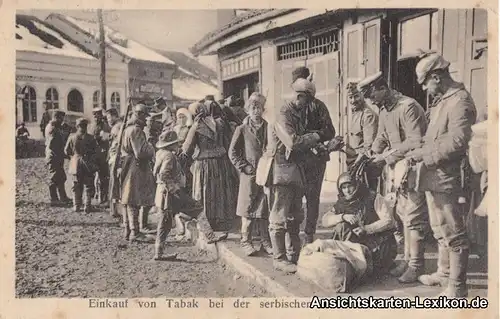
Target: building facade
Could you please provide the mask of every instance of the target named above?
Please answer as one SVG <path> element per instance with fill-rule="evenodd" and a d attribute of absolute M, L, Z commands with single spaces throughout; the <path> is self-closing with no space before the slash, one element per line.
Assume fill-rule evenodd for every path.
<path fill-rule="evenodd" d="M 416 81 L 415 70 L 416 62 L 415 53 L 417 49 L 438 51 L 450 61 L 452 76 L 458 81 L 463 82 L 474 98 L 480 116 L 487 113 L 486 69 L 487 63 L 487 12 L 483 9 L 345 9 L 332 10 L 269 9 L 254 11 L 244 16 L 236 17 L 231 23 L 208 34 L 191 48 L 194 55 L 218 55 L 219 86 L 224 96 L 235 94 L 245 99 L 254 91 L 260 91 L 268 97 L 266 116 L 271 122 L 275 110 L 294 95 L 291 88 L 292 70 L 299 66 L 306 66 L 311 69 L 317 90 L 316 96 L 327 104 L 338 135 L 348 137 L 350 113 L 345 88 L 348 82 L 354 82 L 382 70 L 392 87 L 416 99 L 427 108 L 428 98 Z M 326 180 L 335 181 L 340 173 L 345 170 L 345 158 L 336 151 L 327 167 Z"/>
<path fill-rule="evenodd" d="M 128 39 L 121 34 L 105 25 L 106 53 L 107 61 L 113 61 L 127 64 L 127 85 L 128 89 L 125 94 L 121 99 L 126 100 L 130 97 L 133 102 L 143 101 L 150 106 L 155 98 L 162 97 L 167 101 L 167 104 L 173 104 L 173 96 L 172 77 L 176 67 L 175 63 L 167 58 L 133 40 Z M 73 42 L 89 51 L 96 57 L 99 51 L 98 38 L 98 27 L 96 23 L 59 14 L 50 14 L 45 21 L 66 35 Z"/>
<path fill-rule="evenodd" d="M 48 25 L 34 17 L 19 15 L 16 20 L 16 124 L 24 122 L 30 133 L 31 137 L 37 139 L 43 137 L 39 126 L 44 110 L 44 103 L 49 110 L 57 109 L 65 111 L 67 115 L 66 121 L 73 125 L 77 117 L 91 118 L 93 107 L 99 105 L 100 100 L 95 97 L 100 88 L 100 65 L 97 59 L 68 42 L 55 30 Z M 125 101 L 118 97 L 125 97 L 127 68 L 125 63 L 109 62 L 106 77 L 107 85 L 107 102 L 119 109 L 123 109 Z"/>

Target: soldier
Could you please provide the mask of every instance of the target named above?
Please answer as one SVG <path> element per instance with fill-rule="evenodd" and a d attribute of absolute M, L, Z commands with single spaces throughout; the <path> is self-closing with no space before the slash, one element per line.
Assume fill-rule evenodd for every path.
<path fill-rule="evenodd" d="M 45 130 L 46 142 L 46 149 L 45 154 L 50 176 L 49 187 L 50 197 L 52 206 L 57 206 L 61 204 L 71 203 L 72 200 L 68 198 L 65 189 L 66 175 L 64 169 L 64 161 L 65 157 L 64 150 L 65 143 L 63 133 L 61 129 L 65 114 L 63 111 L 56 110 L 53 114 L 53 119 L 47 126 Z"/>
<path fill-rule="evenodd" d="M 143 130 L 146 124 L 146 117 L 148 113 L 147 107 L 143 104 L 139 104 L 134 107 L 134 111 L 132 117 L 126 124 L 123 138 L 121 151 L 122 163 L 122 182 L 121 202 L 126 208 L 126 217 L 128 221 L 128 227 L 126 227 L 125 237 L 131 241 L 141 241 L 146 239 L 143 234 L 139 231 L 139 212 L 140 208 L 148 211 L 154 204 L 155 187 L 156 185 L 151 165 L 155 154 L 154 146 L 147 142 L 145 134 Z"/>
<path fill-rule="evenodd" d="M 42 115 L 41 121 L 40 124 L 40 128 L 43 136 L 45 139 L 45 132 L 46 126 L 50 123 L 51 119 L 51 118 L 50 114 L 48 110 L 48 106 L 47 102 L 43 102 L 44 112 Z"/>
<path fill-rule="evenodd" d="M 144 129 L 144 133 L 145 131 L 147 141 L 153 145 L 154 145 L 158 142 L 158 138 L 162 130 L 158 128 L 158 123 L 156 121 L 154 116 L 149 116 L 146 120 L 146 126 Z"/>
<path fill-rule="evenodd" d="M 438 271 L 432 274 L 419 276 L 419 280 L 426 285 L 439 285 L 443 287 L 447 287 L 441 295 L 449 297 L 467 297 L 466 275 L 469 255 L 469 244 L 459 199 L 463 194 L 461 179 L 461 165 L 466 156 L 467 148 L 472 132 L 471 127 L 475 122 L 477 110 L 471 96 L 462 83 L 455 82 L 450 75 L 449 70 L 450 63 L 436 53 L 426 53 L 416 66 L 417 79 L 424 89 L 435 98 L 430 110 L 430 123 L 422 146 L 406 155 L 414 161 L 422 163 L 421 187 L 425 192 L 433 233 L 438 242 Z"/>
<path fill-rule="evenodd" d="M 293 88 L 296 93 L 295 101 L 286 103 L 279 111 L 272 129 L 268 129 L 268 143 L 266 151 L 263 155 L 262 162 L 265 168 L 260 170 L 257 177 L 259 185 L 264 185 L 270 209 L 269 223 L 269 229 L 273 250 L 274 260 L 273 265 L 276 270 L 291 273 L 297 272 L 294 264 L 297 260 L 300 249 L 300 239 L 299 235 L 300 225 L 303 221 L 302 198 L 305 193 L 304 188 L 306 184 L 304 178 L 303 163 L 307 158 L 305 154 L 320 141 L 321 137 L 319 133 L 306 131 L 306 118 L 303 111 L 314 99 L 315 88 L 313 83 L 305 79 L 298 79 L 293 83 Z M 287 233 L 290 243 L 286 243 Z"/>
<path fill-rule="evenodd" d="M 352 111 L 351 118 L 350 139 L 345 151 L 347 156 L 346 161 L 349 168 L 352 168 L 357 158 L 361 154 L 370 154 L 372 145 L 377 133 L 378 121 L 378 116 L 367 104 L 364 98 L 357 88 L 357 83 L 350 82 L 347 86 L 347 94 Z M 370 168 L 366 173 L 368 186 L 372 191 L 377 191 L 378 177 L 378 172 Z M 340 149 L 343 143 L 343 137 L 339 136 L 328 143 L 328 151 L 335 151 Z"/>
<path fill-rule="evenodd" d="M 326 168 L 326 164 L 330 159 L 329 154 L 323 150 L 317 150 L 316 154 L 311 151 L 306 153 L 308 158 L 304 163 L 304 167 L 306 182 L 306 223 L 304 231 L 306 235 L 305 240 L 306 244 L 313 242 L 313 238 L 316 231 L 319 209 L 320 194 Z M 335 130 L 328 110 L 325 104 L 314 96 L 314 91 L 312 98 L 304 109 L 306 127 L 307 133 L 317 133 L 320 137 L 319 144 L 331 140 L 335 137 Z M 294 83 L 298 79 L 306 79 L 310 77 L 310 72 L 308 68 L 303 67 L 299 67 L 292 72 L 292 79 Z"/>
<path fill-rule="evenodd" d="M 84 213 L 91 213 L 91 202 L 94 191 L 94 174 L 97 169 L 96 162 L 96 156 L 97 144 L 93 136 L 87 133 L 88 120 L 81 118 L 76 121 L 77 133 L 71 134 L 65 147 L 65 153 L 70 159 L 69 168 L 68 173 L 73 175 L 73 191 L 74 195 L 73 202 L 75 212 L 80 212 L 82 204 L 82 196 L 85 187 L 85 196 Z"/>
<path fill-rule="evenodd" d="M 109 180 L 109 167 L 107 161 L 107 155 L 109 148 L 109 134 L 111 130 L 104 117 L 102 108 L 98 107 L 93 109 L 93 121 L 92 126 L 89 131 L 92 136 L 94 136 L 98 146 L 97 151 L 96 158 L 98 169 L 97 173 L 99 181 L 99 197 L 101 201 L 101 204 L 105 204 L 108 200 Z"/>
<path fill-rule="evenodd" d="M 108 157 L 109 171 L 114 173 L 114 167 L 116 159 L 118 145 L 121 129 L 123 122 L 119 117 L 118 110 L 114 108 L 110 108 L 105 111 L 106 115 L 107 121 L 111 127 L 109 138 L 109 142 L 110 148 L 109 147 Z M 118 217 L 121 215 L 118 213 L 119 209 L 119 181 L 114 179 L 117 177 L 110 174 L 109 195 L 111 200 L 110 207 L 110 213 L 112 217 Z"/>
<path fill-rule="evenodd" d="M 403 160 L 406 153 L 412 149 L 419 147 L 426 130 L 426 119 L 424 109 L 414 99 L 407 97 L 396 91 L 389 88 L 380 71 L 360 82 L 358 86 L 364 97 L 370 99 L 380 110 L 378 132 L 372 147 L 373 153 L 378 154 L 373 157 L 373 163 L 381 166 L 387 164 L 387 170 L 393 169 L 396 162 Z M 395 276 L 402 275 L 397 279 L 403 283 L 416 282 L 424 269 L 424 233 L 428 225 L 428 216 L 426 209 L 424 193 L 410 190 L 398 193 L 397 205 L 396 210 L 403 223 L 405 250 L 405 256 L 408 260 L 408 268 L 404 262 L 390 272 Z"/>

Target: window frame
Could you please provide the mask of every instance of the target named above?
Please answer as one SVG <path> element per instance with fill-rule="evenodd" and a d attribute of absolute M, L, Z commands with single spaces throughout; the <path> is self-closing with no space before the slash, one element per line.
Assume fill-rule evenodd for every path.
<path fill-rule="evenodd" d="M 37 116 L 37 94 L 36 90 L 34 86 L 26 85 L 26 90 L 24 94 L 22 106 L 23 118 L 23 122 L 28 123 L 35 123 L 38 121 Z M 27 111 L 27 117 L 29 118 L 26 118 L 25 113 L 25 107 Z M 32 93 L 34 94 L 29 94 Z"/>
<path fill-rule="evenodd" d="M 59 109 L 59 93 L 56 87 L 51 87 L 46 90 L 45 98 L 45 102 L 47 106 L 47 109 Z"/>
<path fill-rule="evenodd" d="M 67 98 L 67 110 L 70 112 L 78 114 L 83 114 L 84 112 L 84 100 L 83 95 L 80 91 L 80 90 L 76 88 L 72 88 L 68 93 Z M 81 99 L 81 111 L 79 110 L 71 109 L 70 106 L 71 106 L 70 101 L 70 96 L 73 91 L 77 92 L 80 95 Z"/>
<path fill-rule="evenodd" d="M 415 56 L 411 56 L 412 52 L 408 53 L 402 54 L 403 50 L 402 43 L 402 31 L 404 23 L 413 20 L 421 18 L 427 16 L 429 17 L 429 27 L 428 25 L 429 40 L 428 47 L 421 49 L 428 50 L 438 50 L 438 45 L 437 40 L 433 38 L 433 33 L 439 29 L 439 10 L 433 10 L 431 11 L 421 12 L 417 14 L 406 16 L 397 20 L 397 44 L 396 48 L 397 54 L 397 61 L 404 60 L 409 58 L 413 58 Z M 436 26 L 436 30 L 432 29 Z"/>

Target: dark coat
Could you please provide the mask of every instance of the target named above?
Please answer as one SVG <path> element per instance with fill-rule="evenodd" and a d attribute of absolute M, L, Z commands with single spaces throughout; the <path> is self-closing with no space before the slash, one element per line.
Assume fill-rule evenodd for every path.
<path fill-rule="evenodd" d="M 147 142 L 145 134 L 143 130 L 143 125 L 137 122 L 128 122 L 126 129 L 125 127 L 121 151 L 122 153 L 122 186 L 121 201 L 123 205 L 146 206 L 153 206 L 154 202 L 156 183 L 153 175 L 152 166 L 153 158 L 155 154 L 154 146 Z"/>
<path fill-rule="evenodd" d="M 256 174 L 248 175 L 245 172 L 245 167 L 250 166 L 256 171 L 258 162 L 265 150 L 267 137 L 267 122 L 265 121 L 257 131 L 250 123 L 249 117 L 243 120 L 243 124 L 237 127 L 233 136 L 229 151 L 229 156 L 231 161 L 238 171 L 240 175 L 238 202 L 237 207 L 237 215 L 242 217 L 251 218 L 268 218 L 268 213 L 267 200 L 262 186 L 256 184 Z"/>
<path fill-rule="evenodd" d="M 65 149 L 65 154 L 70 157 L 68 172 L 70 174 L 81 176 L 84 175 L 88 176 L 94 174 L 97 169 L 96 156 L 97 144 L 94 138 L 88 133 L 83 134 L 73 133 L 68 139 Z"/>

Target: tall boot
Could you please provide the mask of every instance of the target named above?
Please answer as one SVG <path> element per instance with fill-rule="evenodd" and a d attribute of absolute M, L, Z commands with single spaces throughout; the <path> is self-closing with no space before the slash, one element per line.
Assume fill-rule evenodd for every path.
<path fill-rule="evenodd" d="M 422 273 L 424 269 L 424 252 L 425 248 L 424 243 L 424 236 L 421 230 L 412 229 L 408 231 L 409 235 L 409 249 L 410 257 L 407 270 L 403 274 L 402 276 L 398 278 L 398 281 L 402 283 L 410 283 L 417 282 L 419 277 Z"/>
<path fill-rule="evenodd" d="M 250 219 L 243 217 L 241 221 L 242 224 L 241 229 L 241 240 L 240 244 L 244 251 L 247 256 L 252 256 L 256 254 L 257 252 L 254 248 L 252 244 L 252 238 L 251 234 L 252 228 L 252 222 Z"/>
<path fill-rule="evenodd" d="M 59 194 L 60 201 L 63 203 L 70 203 L 73 201 L 67 196 L 65 188 L 65 184 L 66 183 L 62 182 L 57 185 L 57 189 Z"/>
<path fill-rule="evenodd" d="M 285 229 L 274 229 L 270 228 L 270 237 L 273 248 L 273 268 L 278 271 L 282 271 L 288 273 L 296 273 L 296 267 L 293 263 L 289 262 L 286 258 L 286 250 L 285 237 L 286 233 Z"/>
<path fill-rule="evenodd" d="M 92 188 L 94 187 L 89 187 L 88 185 L 86 186 L 85 187 L 85 199 L 84 208 L 84 212 L 88 214 L 88 213 L 92 212 L 92 208 L 91 204 L 92 200 Z"/>
<path fill-rule="evenodd" d="M 143 233 L 147 234 L 151 234 L 156 233 L 156 230 L 148 228 L 149 213 L 152 207 L 148 206 L 142 206 L 140 210 L 140 216 L 139 221 L 140 231 Z"/>
<path fill-rule="evenodd" d="M 269 233 L 268 226 L 269 223 L 267 219 L 258 219 L 257 222 L 257 226 L 261 235 L 261 246 L 260 250 L 265 252 L 270 255 L 274 254 L 273 253 L 272 245 L 270 239 Z"/>
<path fill-rule="evenodd" d="M 450 271 L 448 285 L 446 289 L 442 292 L 440 296 L 445 296 L 451 298 L 463 298 L 468 296 L 468 291 L 466 282 L 467 276 L 468 259 L 469 255 L 469 249 L 461 249 L 457 251 L 450 251 L 449 253 Z"/>
<path fill-rule="evenodd" d="M 57 185 L 51 184 L 49 186 L 50 202 L 52 206 L 56 206 L 60 204 L 59 201 L 57 190 Z"/>
<path fill-rule="evenodd" d="M 448 283 L 448 280 L 450 272 L 450 261 L 449 250 L 441 244 L 438 244 L 438 263 L 437 261 L 438 268 L 435 273 L 423 275 L 419 277 L 419 281 L 423 284 L 429 286 L 436 286 L 447 287 Z"/>
<path fill-rule="evenodd" d="M 73 184 L 73 197 L 74 195 L 73 202 L 74 210 L 75 212 L 79 212 L 81 211 L 82 201 L 82 185 L 79 183 L 75 181 Z"/>
<path fill-rule="evenodd" d="M 108 202 L 108 196 L 109 184 L 109 180 L 108 178 L 104 178 L 101 180 L 100 191 L 100 196 L 101 204 L 104 204 Z"/>
<path fill-rule="evenodd" d="M 286 247 L 287 251 L 287 256 L 289 261 L 294 264 L 297 264 L 301 247 L 301 242 L 299 234 L 300 232 L 300 224 L 295 222 L 291 222 L 287 224 Z"/>

